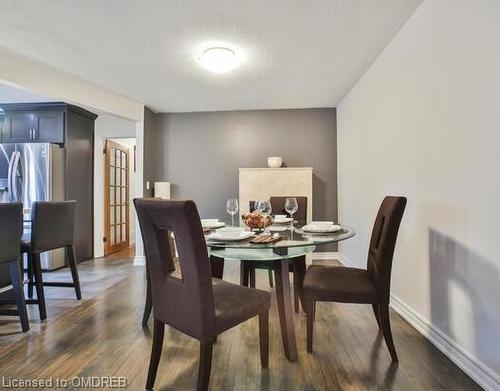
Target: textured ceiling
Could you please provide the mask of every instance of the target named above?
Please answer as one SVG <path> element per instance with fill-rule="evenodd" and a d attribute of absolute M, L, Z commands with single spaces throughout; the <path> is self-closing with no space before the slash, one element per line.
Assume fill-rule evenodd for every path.
<path fill-rule="evenodd" d="M 1 17 L 0 30 L 0 46 L 53 66 L 140 102 L 162 112 L 321 107 L 335 106 L 359 78 L 418 6 L 422 0 L 120 0 L 0 0 Z M 197 64 L 195 57 L 204 47 L 228 42 L 242 51 L 246 58 L 242 66 L 228 74 L 218 75 L 209 73 Z"/>

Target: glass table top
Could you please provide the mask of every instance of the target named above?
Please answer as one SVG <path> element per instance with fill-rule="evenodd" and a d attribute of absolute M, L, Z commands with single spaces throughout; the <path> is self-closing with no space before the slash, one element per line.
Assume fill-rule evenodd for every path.
<path fill-rule="evenodd" d="M 251 249 L 255 250 L 270 249 L 274 250 L 285 249 L 296 247 L 312 247 L 324 244 L 338 242 L 353 237 L 356 232 L 351 228 L 343 225 L 340 230 L 333 233 L 308 233 L 303 231 L 299 228 L 295 228 L 291 231 L 287 226 L 287 229 L 272 227 L 271 225 L 270 233 L 281 235 L 282 239 L 277 242 L 269 244 L 256 244 L 250 243 L 251 238 L 245 240 L 235 241 L 224 241 L 214 240 L 207 237 L 207 246 L 213 250 L 220 249 Z"/>

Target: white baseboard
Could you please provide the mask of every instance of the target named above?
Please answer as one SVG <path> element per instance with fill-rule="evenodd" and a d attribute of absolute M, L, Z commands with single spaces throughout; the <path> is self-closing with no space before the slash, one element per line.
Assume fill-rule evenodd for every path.
<path fill-rule="evenodd" d="M 145 256 L 135 256 L 134 259 L 133 266 L 144 266 L 145 264 Z"/>
<path fill-rule="evenodd" d="M 430 323 L 407 304 L 395 295 L 391 293 L 391 308 L 401 316 L 421 334 L 426 338 L 477 383 L 486 390 L 500 390 L 500 376 L 468 352 L 461 348 L 454 340 Z M 339 261 L 346 266 L 353 267 L 355 265 L 343 256 L 338 256 Z"/>

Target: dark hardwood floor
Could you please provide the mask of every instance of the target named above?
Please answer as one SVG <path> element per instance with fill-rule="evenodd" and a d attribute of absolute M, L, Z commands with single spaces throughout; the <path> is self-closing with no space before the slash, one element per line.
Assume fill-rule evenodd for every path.
<path fill-rule="evenodd" d="M 258 319 L 253 319 L 221 335 L 215 345 L 210 390 L 471 390 L 480 389 L 474 382 L 395 313 L 391 312 L 394 339 L 400 360 L 399 364 L 392 364 L 370 306 L 319 303 L 316 316 L 314 354 L 307 354 L 305 344 L 305 313 L 295 314 L 298 355 L 298 361 L 293 363 L 286 360 L 282 346 L 274 294 L 270 317 L 270 360 L 268 369 L 261 369 L 259 360 Z M 84 298 L 78 302 L 74 297 L 74 290 L 65 288 L 46 288 L 48 319 L 40 323 L 36 306 L 30 306 L 31 331 L 23 334 L 16 318 L 0 317 L 0 377 L 13 378 L 43 379 L 48 377 L 70 379 L 76 376 L 121 376 L 126 378 L 128 390 L 144 390 L 151 346 L 152 318 L 148 327 L 142 329 L 141 322 L 145 293 L 144 267 L 132 266 L 132 260 L 123 253 L 112 257 L 94 260 L 78 264 Z M 196 387 L 198 342 L 167 327 L 162 356 L 156 381 L 156 390 L 190 390 Z M 235 282 L 239 281 L 239 264 L 227 261 L 224 279 Z M 267 271 L 257 271 L 257 288 L 269 289 Z M 52 272 L 52 278 L 69 278 L 69 270 Z"/>

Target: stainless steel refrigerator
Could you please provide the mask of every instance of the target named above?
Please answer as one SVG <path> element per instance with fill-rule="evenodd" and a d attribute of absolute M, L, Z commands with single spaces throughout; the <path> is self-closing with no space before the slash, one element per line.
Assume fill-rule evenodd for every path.
<path fill-rule="evenodd" d="M 34 201 L 64 200 L 64 149 L 55 144 L 45 143 L 1 143 L 0 148 L 0 202 L 22 202 L 25 210 L 25 223 L 24 230 L 25 234 L 30 233 L 30 224 L 31 208 Z M 41 253 L 42 269 L 51 270 L 63 267 L 65 262 L 64 249 Z"/>

